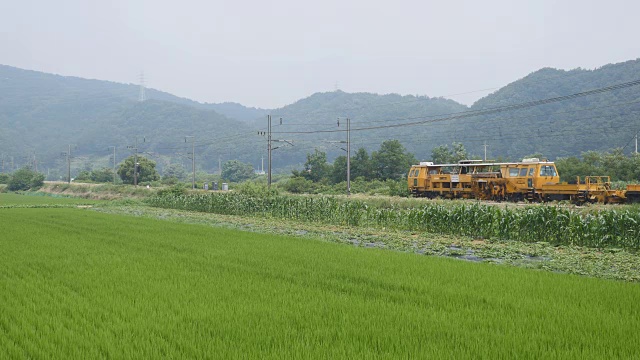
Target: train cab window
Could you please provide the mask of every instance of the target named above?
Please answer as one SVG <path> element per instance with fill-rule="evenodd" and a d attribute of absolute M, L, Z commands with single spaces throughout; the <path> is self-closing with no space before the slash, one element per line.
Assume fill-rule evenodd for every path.
<path fill-rule="evenodd" d="M 557 176 L 556 170 L 554 166 L 545 165 L 540 167 L 540 176 Z"/>
<path fill-rule="evenodd" d="M 520 171 L 519 176 L 522 177 L 526 177 L 528 169 L 527 168 L 524 168 L 520 169 Z"/>
<path fill-rule="evenodd" d="M 534 175 L 534 172 L 535 168 L 531 167 L 530 169 L 529 167 L 529 172 L 528 176 L 531 177 L 535 176 Z"/>
<path fill-rule="evenodd" d="M 431 175 L 433 175 L 438 174 L 438 170 L 436 169 L 431 169 L 427 172 Z"/>
<path fill-rule="evenodd" d="M 509 171 L 509 176 L 512 177 L 517 177 L 519 174 L 519 169 L 515 168 L 510 168 Z"/>
<path fill-rule="evenodd" d="M 416 170 L 415 169 L 411 169 L 413 170 L 410 170 L 409 175 L 409 177 L 414 177 L 415 175 Z"/>

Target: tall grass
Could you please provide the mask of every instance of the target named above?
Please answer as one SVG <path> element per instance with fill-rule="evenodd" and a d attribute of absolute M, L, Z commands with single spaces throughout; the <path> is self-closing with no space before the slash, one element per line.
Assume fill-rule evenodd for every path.
<path fill-rule="evenodd" d="M 640 212 L 633 208 L 600 210 L 584 214 L 556 206 L 531 206 L 523 208 L 504 208 L 476 203 L 453 203 L 445 205 L 438 203 L 428 203 L 415 208 L 379 207 L 357 200 L 346 200 L 321 196 L 286 196 L 282 195 L 260 196 L 237 193 L 224 194 L 172 195 L 150 197 L 147 201 L 151 206 L 232 215 L 244 215 L 288 219 L 337 225 L 381 227 L 401 230 L 424 231 L 434 233 L 530 242 L 544 241 L 554 244 L 576 245 L 592 247 L 621 247 L 635 249 L 640 249 Z"/>

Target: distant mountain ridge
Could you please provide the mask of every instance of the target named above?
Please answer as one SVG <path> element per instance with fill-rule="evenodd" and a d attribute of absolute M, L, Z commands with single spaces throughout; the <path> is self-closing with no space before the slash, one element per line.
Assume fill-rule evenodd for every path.
<path fill-rule="evenodd" d="M 48 74 L 0 65 L 0 156 L 20 166 L 29 163 L 35 154 L 42 168 L 52 168 L 59 169 L 64 166 L 60 153 L 67 150 L 71 144 L 77 167 L 107 165 L 109 146 L 118 146 L 117 162 L 133 153 L 126 147 L 133 145 L 137 136 L 141 139 L 140 151 L 154 155 L 161 169 L 164 162 L 177 161 L 187 163 L 187 146 L 183 137 L 197 135 L 198 149 L 202 155 L 213 152 L 223 153 L 247 161 L 247 149 L 255 149 L 254 144 L 242 144 L 241 149 L 215 140 L 234 137 L 237 131 L 250 132 L 245 122 L 225 117 L 212 109 L 212 105 L 202 104 L 151 89 L 147 89 L 148 101 L 138 102 L 139 86 Z M 205 169 L 217 168 L 218 157 L 197 156 L 198 163 Z M 241 113 L 242 109 L 235 107 L 236 113 Z M 247 108 L 249 113 L 256 111 Z"/>
<path fill-rule="evenodd" d="M 492 153 L 505 156 L 512 154 L 523 156 L 529 154 L 540 153 L 551 158 L 578 155 L 582 152 L 592 150 L 599 151 L 625 147 L 625 152 L 630 153 L 629 141 L 640 129 L 640 86 L 610 91 L 565 101 L 538 106 L 499 115 L 478 117 L 460 123 L 463 127 L 474 126 L 477 130 L 473 141 L 478 144 L 474 149 L 481 150 L 483 140 L 491 143 Z M 593 70 L 577 69 L 567 71 L 548 68 L 541 69 L 500 89 L 494 93 L 477 101 L 470 109 L 475 110 L 523 103 L 573 94 L 636 80 L 640 80 L 640 60 L 632 60 L 621 63 L 606 65 Z"/>
<path fill-rule="evenodd" d="M 89 93 L 99 97 L 110 96 L 135 101 L 139 100 L 140 86 L 136 84 L 123 84 L 109 81 L 86 79 L 78 77 L 51 74 L 30 70 L 26 70 L 0 64 L 0 84 L 4 86 L 15 84 L 16 80 L 25 82 L 38 81 L 38 87 L 27 86 L 32 92 L 28 96 L 37 98 L 44 95 L 53 97 L 64 94 L 64 90 L 73 90 L 85 94 Z M 219 103 L 201 103 L 183 97 L 179 97 L 166 92 L 150 88 L 145 88 L 145 99 L 150 100 L 158 100 L 176 103 L 215 111 L 229 118 L 246 122 L 267 114 L 270 110 L 244 106 L 238 103 L 229 102 Z M 21 92 L 21 96 L 27 95 Z M 3 94 L 3 97 L 11 95 Z"/>
<path fill-rule="evenodd" d="M 141 148 L 157 157 L 159 163 L 188 162 L 188 146 L 183 136 L 196 135 L 196 163 L 205 171 L 216 171 L 219 160 L 239 159 L 259 166 L 262 157 L 266 155 L 266 139 L 258 133 L 266 129 L 266 114 L 273 115 L 273 140 L 288 140 L 274 144 L 273 160 L 275 170 L 298 165 L 304 162 L 306 153 L 318 149 L 327 152 L 330 160 L 344 152 L 346 117 L 351 120 L 352 152 L 361 146 L 372 152 L 386 139 L 397 139 L 420 160 L 428 160 L 434 147 L 461 141 L 472 154 L 483 155 L 486 143 L 488 157 L 516 160 L 525 156 L 538 153 L 553 159 L 561 156 L 578 155 L 584 151 L 624 147 L 640 128 L 640 89 L 635 87 L 496 114 L 443 120 L 457 114 L 567 95 L 633 80 L 640 79 L 640 60 L 632 60 L 591 70 L 576 69 L 567 71 L 548 68 L 538 70 L 479 100 L 469 107 L 445 98 L 393 94 L 347 93 L 340 91 L 317 93 L 281 108 L 272 110 L 251 108 L 236 103 L 204 104 L 152 89 L 146 89 L 148 101 L 138 102 L 139 86 L 55 75 L 0 65 L 0 156 L 13 158 L 16 163 L 25 164 L 34 152 L 50 168 L 63 168 L 60 152 L 74 143 L 77 166 L 99 166 L 108 162 L 106 147 L 116 145 L 121 148 L 118 160 L 127 155 L 126 145 L 130 145 L 136 136 L 144 136 L 147 140 Z"/>

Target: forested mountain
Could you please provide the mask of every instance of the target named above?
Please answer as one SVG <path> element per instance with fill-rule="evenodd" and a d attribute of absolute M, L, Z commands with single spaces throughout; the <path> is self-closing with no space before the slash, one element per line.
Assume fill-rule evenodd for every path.
<path fill-rule="evenodd" d="M 345 152 L 347 118 L 351 119 L 352 154 L 360 147 L 375 151 L 385 139 L 397 139 L 420 160 L 429 160 L 434 147 L 461 141 L 471 154 L 482 156 L 485 142 L 489 158 L 516 159 L 536 153 L 555 159 L 591 150 L 606 150 L 627 145 L 625 152 L 631 152 L 632 138 L 640 128 L 640 86 L 604 92 L 587 96 L 480 116 L 471 116 L 474 112 L 568 95 L 640 79 L 640 60 L 635 60 L 591 70 L 577 69 L 568 71 L 545 68 L 532 73 L 479 100 L 470 107 L 442 98 L 409 95 L 332 92 L 317 93 L 280 109 L 270 110 L 248 108 L 236 103 L 203 104 L 147 88 L 147 101 L 138 102 L 139 86 L 59 76 L 0 65 L 0 154 L 7 164 L 11 156 L 19 166 L 27 163 L 35 152 L 43 168 L 65 168 L 61 155 L 71 143 L 76 167 L 105 166 L 109 158 L 108 146 L 118 146 L 118 161 L 131 153 L 125 147 L 133 144 L 136 136 L 147 140 L 138 147 L 156 158 L 160 169 L 169 162 L 189 163 L 190 142 L 185 144 L 184 136 L 195 135 L 197 167 L 206 171 L 217 170 L 219 160 L 238 159 L 259 166 L 261 158 L 266 155 L 266 139 L 257 132 L 267 130 L 266 114 L 272 113 L 274 142 L 273 160 L 276 171 L 304 163 L 306 154 L 316 149 L 327 152 L 329 161 Z"/>
<path fill-rule="evenodd" d="M 415 154 L 430 154 L 434 143 L 428 133 L 417 133 L 414 127 L 384 127 L 390 125 L 411 122 L 416 118 L 429 118 L 444 114 L 466 111 L 467 107 L 454 101 L 441 98 L 431 98 L 424 96 L 403 96 L 396 94 L 381 95 L 368 93 L 347 93 L 340 91 L 333 92 L 317 93 L 295 103 L 273 111 L 272 130 L 274 139 L 291 141 L 293 147 L 287 143 L 280 143 L 280 148 L 273 153 L 275 163 L 277 159 L 285 163 L 305 161 L 301 155 L 318 149 L 327 153 L 330 160 L 345 153 L 346 144 L 340 142 L 347 141 L 347 117 L 351 120 L 351 140 L 352 154 L 361 146 L 370 151 L 378 149 L 381 143 L 388 139 L 397 139 Z M 266 129 L 266 118 L 261 118 L 254 126 Z"/>
<path fill-rule="evenodd" d="M 283 124 L 273 131 L 306 131 L 336 129 L 336 117 L 349 116 L 352 120 L 352 142 L 355 147 L 364 146 L 370 150 L 376 148 L 384 139 L 399 139 L 418 159 L 429 160 L 433 147 L 460 142 L 476 157 L 484 156 L 484 143 L 487 143 L 487 157 L 514 160 L 533 154 L 540 154 L 551 159 L 574 155 L 591 150 L 602 151 L 627 145 L 625 152 L 631 152 L 630 140 L 640 128 L 640 86 L 636 86 L 572 99 L 480 116 L 470 116 L 476 112 L 569 95 L 640 79 L 640 60 L 634 60 L 593 70 L 576 69 L 569 71 L 544 68 L 516 81 L 481 99 L 470 107 L 440 98 L 388 95 L 332 93 L 317 94 L 273 112 L 283 117 Z M 312 134 L 281 134 L 292 139 L 301 139 L 304 148 L 318 147 L 331 153 L 337 146 L 319 139 L 346 140 L 345 133 L 318 133 Z"/>
<path fill-rule="evenodd" d="M 253 133 L 245 122 L 228 118 L 212 110 L 212 106 L 201 104 L 153 90 L 147 90 L 148 101 L 138 102 L 139 86 L 128 85 L 47 74 L 4 66 L 0 66 L 0 155 L 5 161 L 6 169 L 12 161 L 16 167 L 31 163 L 35 154 L 41 169 L 64 169 L 64 160 L 60 153 L 67 151 L 70 143 L 74 157 L 74 168 L 108 165 L 110 146 L 117 146 L 117 162 L 133 152 L 126 147 L 134 145 L 136 136 L 140 140 L 139 150 L 158 161 L 159 168 L 171 161 L 189 163 L 187 152 L 191 152 L 191 137 L 185 142 L 185 136 L 196 135 L 196 159 L 200 168 L 207 170 L 217 169 L 219 155 L 225 161 L 231 157 L 258 164 L 260 160 L 255 143 L 238 141 L 238 132 Z M 239 114 L 242 109 L 235 107 L 234 111 Z"/>
<path fill-rule="evenodd" d="M 486 140 L 491 156 L 505 156 L 513 159 L 530 154 L 540 153 L 551 158 L 578 155 L 582 152 L 592 150 L 598 151 L 621 147 L 628 153 L 632 150 L 630 142 L 640 127 L 640 86 L 626 88 L 533 107 L 486 116 L 468 118 L 454 123 L 467 131 L 457 136 L 442 139 L 460 141 L 479 155 Z M 476 102 L 470 110 L 481 110 L 563 96 L 606 87 L 640 79 L 640 59 L 622 63 L 604 66 L 594 70 L 577 69 L 568 71 L 545 68 L 531 74 L 502 88 L 498 91 Z"/>

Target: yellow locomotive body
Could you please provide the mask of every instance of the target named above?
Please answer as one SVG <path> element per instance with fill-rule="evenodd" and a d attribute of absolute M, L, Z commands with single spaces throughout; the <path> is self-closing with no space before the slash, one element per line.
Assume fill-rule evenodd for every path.
<path fill-rule="evenodd" d="M 485 162 L 478 160 L 465 160 L 452 164 L 435 164 L 431 162 L 425 162 L 412 166 L 408 174 L 408 188 L 413 195 L 422 197 L 467 198 L 502 201 L 503 200 L 518 201 L 526 199 L 530 201 L 568 200 L 579 203 L 588 202 L 618 203 L 640 201 L 640 185 L 630 185 L 627 190 L 611 190 L 609 177 L 597 176 L 588 176 L 583 179 L 577 178 L 574 184 L 562 183 L 554 163 L 536 158 L 529 158 L 519 162 L 507 163 Z"/>

